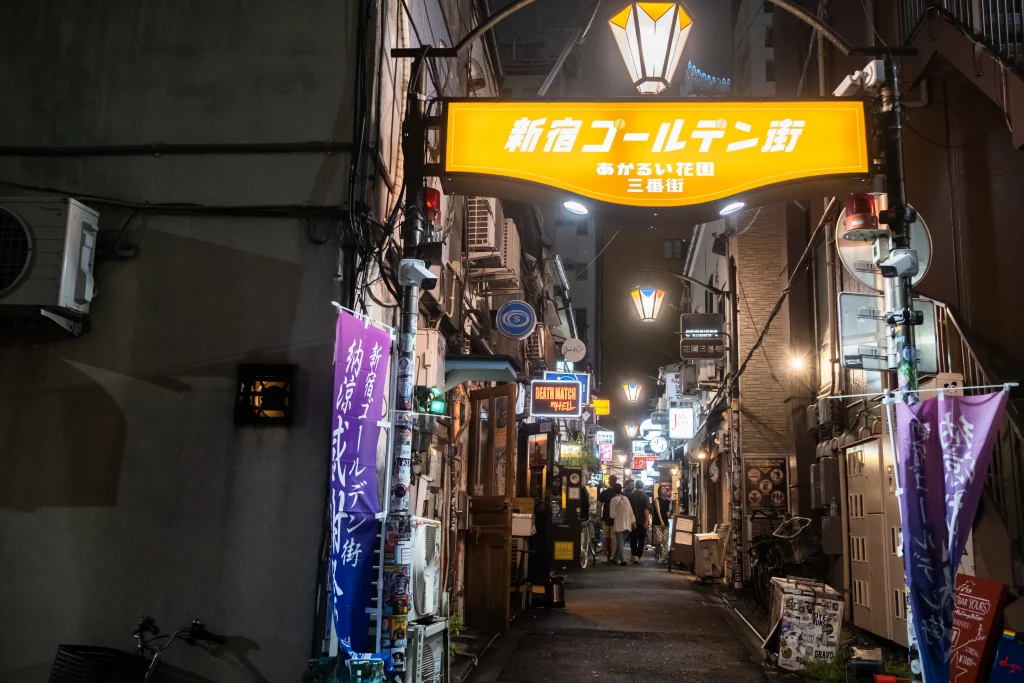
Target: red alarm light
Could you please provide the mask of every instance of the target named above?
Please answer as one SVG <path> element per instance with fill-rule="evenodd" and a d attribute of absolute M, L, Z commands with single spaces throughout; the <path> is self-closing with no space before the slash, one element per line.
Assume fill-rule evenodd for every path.
<path fill-rule="evenodd" d="M 869 241 L 875 239 L 880 228 L 873 195 L 869 193 L 858 193 L 850 196 L 846 203 L 845 209 L 846 213 L 844 224 L 845 231 L 843 237 L 848 240 Z"/>
<path fill-rule="evenodd" d="M 426 217 L 428 221 L 440 222 L 441 192 L 437 189 L 429 187 L 425 189 L 425 195 Z"/>

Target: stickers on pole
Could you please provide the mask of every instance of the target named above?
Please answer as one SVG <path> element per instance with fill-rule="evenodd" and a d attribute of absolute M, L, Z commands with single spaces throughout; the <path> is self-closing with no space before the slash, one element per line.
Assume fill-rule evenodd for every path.
<path fill-rule="evenodd" d="M 537 323 L 537 316 L 532 306 L 526 302 L 519 300 L 512 300 L 500 307 L 497 313 L 497 325 L 499 332 L 510 339 L 523 340 L 529 337 L 535 330 Z"/>

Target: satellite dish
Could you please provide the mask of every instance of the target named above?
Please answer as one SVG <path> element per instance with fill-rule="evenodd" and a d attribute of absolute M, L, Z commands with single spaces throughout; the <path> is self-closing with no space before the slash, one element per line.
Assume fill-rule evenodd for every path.
<path fill-rule="evenodd" d="M 884 280 L 878 267 L 874 264 L 872 254 L 872 242 L 852 241 L 842 238 L 846 212 L 844 207 L 836 222 L 836 242 L 840 260 L 847 271 L 863 284 L 877 292 L 884 292 Z M 918 252 L 919 266 L 919 273 L 912 278 L 912 285 L 916 286 L 925 276 L 930 265 L 932 246 L 930 233 L 922 217 L 918 214 L 910 229 L 910 246 Z M 883 193 L 872 193 L 878 212 L 887 208 L 887 196 Z"/>

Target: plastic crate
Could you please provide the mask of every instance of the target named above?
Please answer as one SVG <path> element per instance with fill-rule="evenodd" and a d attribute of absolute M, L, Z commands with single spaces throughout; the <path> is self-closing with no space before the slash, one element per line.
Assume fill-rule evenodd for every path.
<path fill-rule="evenodd" d="M 110 648 L 76 645 L 59 645 L 50 674 L 49 683 L 137 683 L 144 679 L 148 663 L 136 654 Z"/>

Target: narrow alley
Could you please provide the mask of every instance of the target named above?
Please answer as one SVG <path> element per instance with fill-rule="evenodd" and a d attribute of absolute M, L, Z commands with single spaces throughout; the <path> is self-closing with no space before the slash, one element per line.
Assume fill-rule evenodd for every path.
<path fill-rule="evenodd" d="M 766 680 L 761 672 L 759 644 L 750 630 L 726 607 L 710 588 L 695 585 L 692 574 L 668 571 L 647 557 L 641 566 L 620 567 L 601 563 L 587 571 L 566 574 L 566 608 L 556 610 L 539 608 L 515 620 L 510 631 L 496 640 L 470 679 L 470 683 L 578 683 L 582 681 L 684 681 L 688 683 L 728 681 L 742 683 Z"/>

